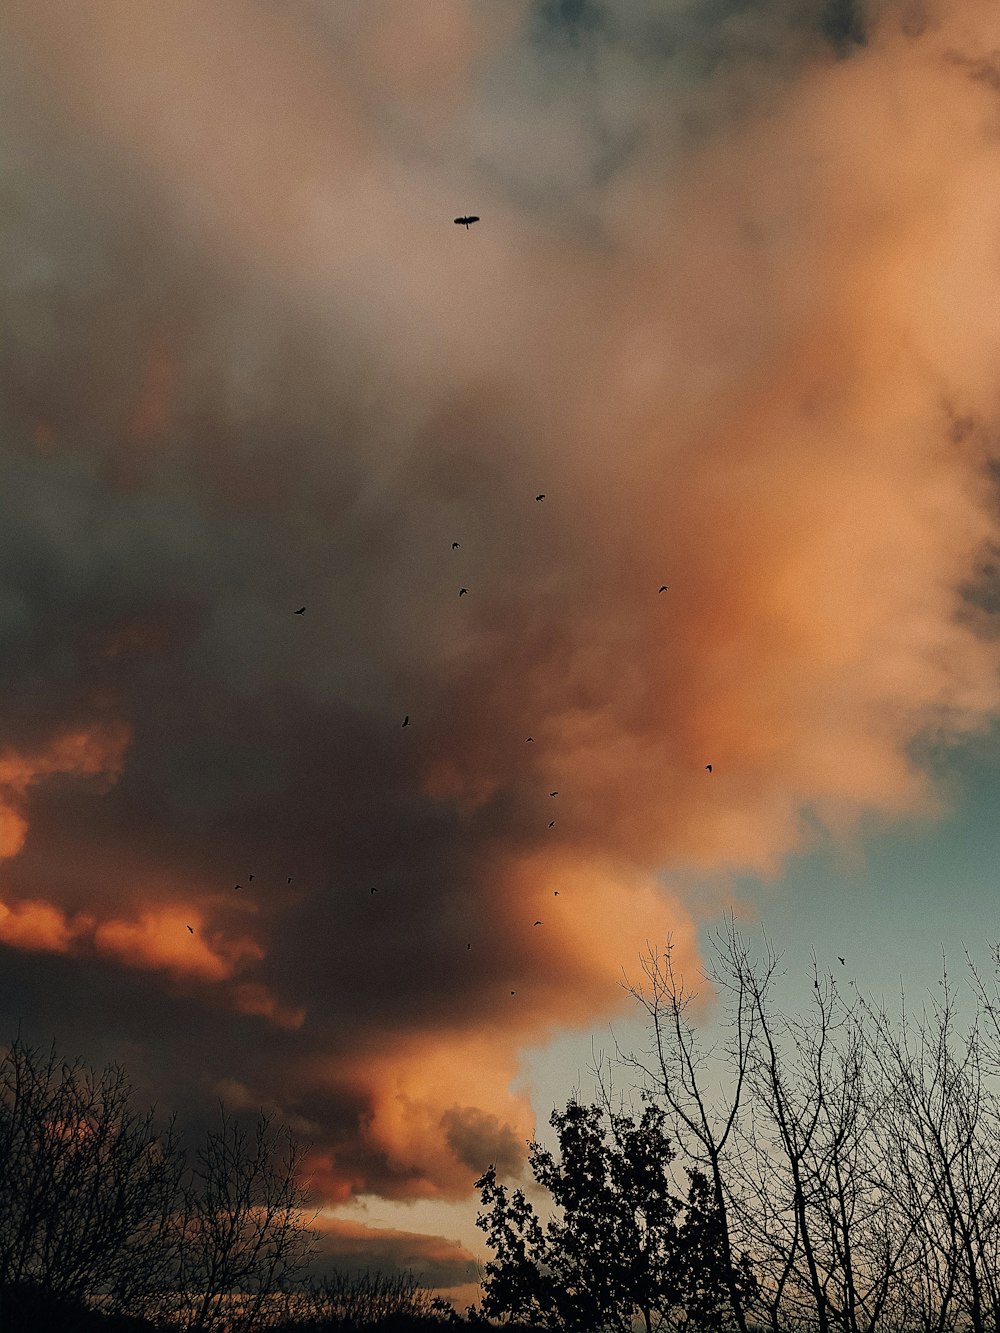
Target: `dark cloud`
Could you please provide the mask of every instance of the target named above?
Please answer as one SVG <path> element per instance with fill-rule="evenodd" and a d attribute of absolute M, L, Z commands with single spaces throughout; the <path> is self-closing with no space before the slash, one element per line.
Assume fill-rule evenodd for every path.
<path fill-rule="evenodd" d="M 481 1173 L 484 1163 L 493 1164 L 502 1176 L 516 1173 L 523 1159 L 524 1146 L 511 1132 L 509 1127 L 500 1123 L 497 1117 L 474 1107 L 449 1109 L 441 1118 L 444 1134 L 457 1159 L 466 1164 L 473 1173 Z"/>
<path fill-rule="evenodd" d="M 417 1275 L 425 1286 L 438 1290 L 461 1287 L 476 1281 L 478 1272 L 475 1259 L 457 1242 L 442 1237 L 341 1221 L 329 1220 L 320 1224 L 321 1252 L 315 1266 L 320 1271 L 327 1266 L 343 1272 L 374 1268 L 390 1275 L 394 1273 Z"/>

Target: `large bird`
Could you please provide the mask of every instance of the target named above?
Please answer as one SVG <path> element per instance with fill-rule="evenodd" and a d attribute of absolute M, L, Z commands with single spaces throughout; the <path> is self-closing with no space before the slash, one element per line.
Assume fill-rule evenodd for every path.
<path fill-rule="evenodd" d="M 454 219 L 455 224 L 459 225 L 463 225 L 468 229 L 470 225 L 480 220 L 478 216 L 470 215 L 466 216 L 460 217 Z"/>
<path fill-rule="evenodd" d="M 669 589 L 669 585 L 661 585 L 658 590 L 659 594 Z"/>

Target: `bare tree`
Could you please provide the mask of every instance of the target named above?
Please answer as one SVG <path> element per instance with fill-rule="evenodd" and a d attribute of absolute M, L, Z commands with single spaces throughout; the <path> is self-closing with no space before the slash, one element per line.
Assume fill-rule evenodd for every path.
<path fill-rule="evenodd" d="M 180 1227 L 180 1259 L 176 1288 L 182 1300 L 176 1315 L 185 1331 L 226 1328 L 226 1333 L 242 1333 L 260 1326 L 279 1304 L 277 1299 L 306 1268 L 316 1243 L 306 1215 L 308 1196 L 299 1179 L 303 1153 L 288 1130 L 262 1112 L 250 1132 L 220 1106 L 220 1125 L 206 1136 L 186 1181 Z"/>
<path fill-rule="evenodd" d="M 47 1056 L 17 1038 L 0 1060 L 0 1288 L 30 1285 L 55 1297 L 71 1299 L 99 1296 L 106 1310 L 140 1313 L 154 1306 L 170 1276 L 176 1252 L 176 1236 L 172 1223 L 182 1163 L 177 1137 L 172 1123 L 157 1129 L 153 1110 L 134 1111 L 130 1084 L 122 1068 L 110 1064 L 101 1074 L 60 1060 L 53 1049 Z"/>
<path fill-rule="evenodd" d="M 642 1075 L 647 1089 L 663 1099 L 678 1139 L 689 1157 L 704 1170 L 710 1182 L 714 1206 L 720 1222 L 726 1285 L 731 1311 L 739 1333 L 748 1333 L 746 1302 L 747 1283 L 740 1281 L 740 1261 L 734 1242 L 731 1190 L 727 1186 L 727 1176 L 748 1075 L 757 1016 L 746 978 L 754 975 L 749 940 L 737 931 L 732 915 L 711 938 L 709 969 L 701 977 L 715 985 L 722 997 L 724 1040 L 714 1047 L 704 1046 L 688 1012 L 699 995 L 675 969 L 672 941 L 668 940 L 664 953 L 652 948 L 641 962 L 646 984 L 627 988 L 648 1015 L 652 1040 L 650 1050 L 641 1056 L 618 1052 L 619 1058 Z M 779 962 L 767 942 L 760 987 L 763 996 Z"/>

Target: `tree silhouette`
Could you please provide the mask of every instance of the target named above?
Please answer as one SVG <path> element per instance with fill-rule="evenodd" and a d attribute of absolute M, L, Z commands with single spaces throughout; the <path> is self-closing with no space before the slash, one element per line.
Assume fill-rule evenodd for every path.
<path fill-rule="evenodd" d="M 637 1315 L 649 1333 L 671 1315 L 681 1315 L 687 1325 L 704 1326 L 718 1314 L 726 1288 L 722 1236 L 706 1176 L 690 1171 L 687 1201 L 674 1194 L 670 1165 L 674 1157 L 661 1108 L 647 1103 L 639 1118 L 570 1100 L 564 1112 L 554 1111 L 550 1120 L 559 1140 L 559 1157 L 532 1141 L 528 1159 L 536 1182 L 548 1192 L 557 1211 L 544 1226 L 521 1188 L 509 1193 L 492 1167 L 476 1182 L 485 1211 L 476 1219 L 496 1256 L 485 1267 L 483 1310 L 488 1316 L 527 1319 L 572 1333 L 594 1333 L 601 1328 L 630 1333 Z M 743 1264 L 738 1281 L 749 1283 L 751 1275 Z"/>

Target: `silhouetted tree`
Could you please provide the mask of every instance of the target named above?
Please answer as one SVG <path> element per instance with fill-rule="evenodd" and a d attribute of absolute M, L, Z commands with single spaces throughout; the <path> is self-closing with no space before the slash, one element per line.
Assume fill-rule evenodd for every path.
<path fill-rule="evenodd" d="M 0 1060 L 0 1290 L 30 1289 L 68 1302 L 99 1294 L 106 1312 L 142 1313 L 155 1305 L 171 1278 L 177 1254 L 177 1237 L 173 1219 L 183 1162 L 173 1124 L 157 1129 L 152 1109 L 140 1113 L 133 1108 L 131 1089 L 123 1069 L 111 1064 L 101 1073 L 61 1061 L 53 1050 L 46 1056 L 17 1038 Z"/>
<path fill-rule="evenodd" d="M 725 1296 L 725 1265 L 721 1245 L 722 1234 L 704 1173 L 690 1172 L 687 1203 L 673 1193 L 670 1165 L 674 1156 L 660 1108 L 647 1103 L 638 1118 L 570 1101 L 564 1112 L 554 1112 L 550 1120 L 559 1140 L 559 1158 L 534 1141 L 529 1146 L 529 1162 L 536 1182 L 549 1192 L 557 1212 L 543 1225 L 521 1188 L 509 1193 L 491 1166 L 477 1182 L 485 1212 L 476 1219 L 496 1257 L 486 1264 L 482 1308 L 488 1316 L 510 1316 L 577 1333 L 608 1329 L 629 1333 L 637 1315 L 648 1333 L 673 1314 L 696 1326 L 713 1321 Z M 752 1281 L 744 1264 L 736 1277 L 741 1284 Z"/>
<path fill-rule="evenodd" d="M 223 1328 L 229 1333 L 247 1333 L 272 1315 L 274 1302 L 306 1268 L 315 1246 L 315 1236 L 304 1219 L 308 1196 L 298 1179 L 303 1154 L 289 1131 L 261 1112 L 251 1133 L 220 1107 L 220 1126 L 208 1134 L 185 1181 L 180 1226 L 181 1236 L 176 1287 L 183 1300 L 177 1313 L 181 1327 L 191 1332 Z"/>

